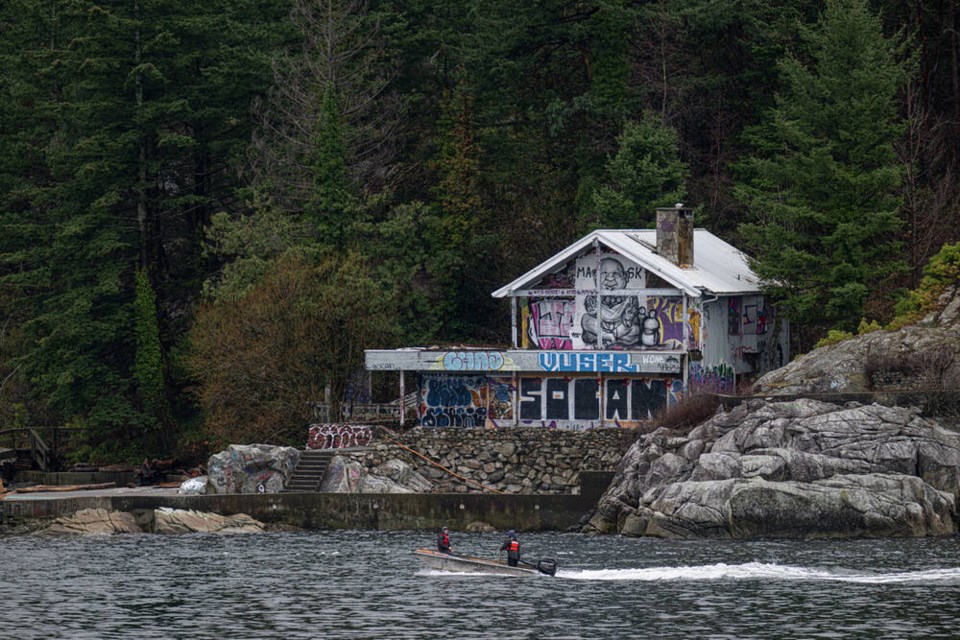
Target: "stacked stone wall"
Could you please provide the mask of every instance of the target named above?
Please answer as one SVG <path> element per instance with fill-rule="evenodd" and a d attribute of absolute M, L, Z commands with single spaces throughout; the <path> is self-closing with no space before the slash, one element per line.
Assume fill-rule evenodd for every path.
<path fill-rule="evenodd" d="M 487 487 L 511 494 L 578 494 L 580 485 L 580 472 L 585 471 L 613 471 L 637 437 L 637 432 L 629 429 L 599 429 L 587 431 L 556 430 L 539 428 L 467 429 L 435 429 L 415 428 L 402 433 L 378 429 L 368 449 L 339 452 L 357 459 L 371 472 L 391 459 L 399 459 L 412 466 L 414 470 L 434 483 L 434 492 L 443 493 L 481 492 Z M 453 471 L 456 475 L 443 470 L 440 466 Z"/>

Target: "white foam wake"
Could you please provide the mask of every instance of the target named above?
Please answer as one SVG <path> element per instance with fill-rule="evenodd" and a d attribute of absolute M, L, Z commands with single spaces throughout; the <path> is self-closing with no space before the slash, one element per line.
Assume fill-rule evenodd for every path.
<path fill-rule="evenodd" d="M 804 581 L 830 581 L 875 584 L 918 582 L 927 583 L 960 582 L 960 568 L 942 568 L 917 571 L 857 571 L 832 568 L 830 569 L 759 563 L 750 563 L 730 565 L 720 563 L 712 565 L 599 570 L 580 570 L 559 568 L 557 578 L 576 580 L 614 581 L 701 581 L 727 579 L 732 580 L 781 580 Z"/>

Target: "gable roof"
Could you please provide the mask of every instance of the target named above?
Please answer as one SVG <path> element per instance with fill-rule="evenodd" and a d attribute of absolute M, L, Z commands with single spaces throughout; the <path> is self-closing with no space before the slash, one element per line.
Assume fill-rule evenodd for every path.
<path fill-rule="evenodd" d="M 656 229 L 628 230 L 598 230 L 590 233 L 507 285 L 493 292 L 495 298 L 511 297 L 518 291 L 532 288 L 547 275 L 563 267 L 572 260 L 593 250 L 595 239 L 604 248 L 619 254 L 660 277 L 690 296 L 754 294 L 760 292 L 757 275 L 749 268 L 749 258 L 736 248 L 704 229 L 694 229 L 694 265 L 682 268 L 656 253 Z"/>

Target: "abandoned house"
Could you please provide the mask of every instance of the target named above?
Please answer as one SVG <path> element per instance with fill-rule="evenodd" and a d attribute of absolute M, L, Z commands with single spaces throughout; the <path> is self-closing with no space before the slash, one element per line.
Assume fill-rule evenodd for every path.
<path fill-rule="evenodd" d="M 511 300 L 512 349 L 469 348 L 446 350 L 418 348 L 366 351 L 366 368 L 370 371 L 400 371 L 400 396 L 415 390 L 419 424 L 433 427 L 534 426 L 580 429 L 636 426 L 685 395 L 702 389 L 732 393 L 739 381 L 779 367 L 789 360 L 788 324 L 764 297 L 743 253 L 704 229 L 694 229 L 692 210 L 681 205 L 657 210 L 656 230 L 595 230 L 491 295 Z M 408 391 L 406 374 L 412 374 L 413 388 Z"/>

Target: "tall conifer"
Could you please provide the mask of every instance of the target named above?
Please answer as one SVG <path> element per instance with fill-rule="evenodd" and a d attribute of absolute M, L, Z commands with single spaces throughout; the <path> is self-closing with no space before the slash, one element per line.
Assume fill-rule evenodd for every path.
<path fill-rule="evenodd" d="M 897 234 L 900 170 L 892 146 L 903 128 L 896 110 L 896 95 L 904 80 L 904 69 L 896 60 L 895 44 L 883 36 L 880 19 L 870 13 L 865 0 L 830 0 L 817 25 L 805 31 L 806 50 L 787 57 L 780 65 L 784 88 L 762 125 L 748 132 L 755 152 L 741 164 L 744 178 L 736 191 L 749 210 L 750 220 L 740 228 L 755 250 L 756 269 L 771 291 L 782 296 L 793 317 L 808 326 L 854 328 L 865 313 L 868 299 L 882 297 L 881 282 L 903 266 Z"/>

